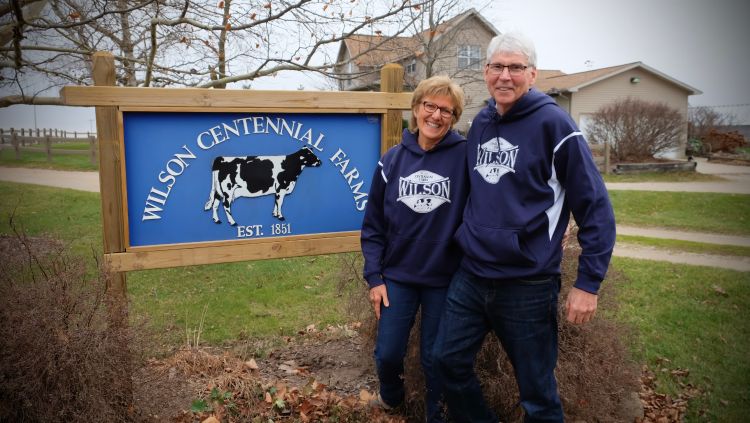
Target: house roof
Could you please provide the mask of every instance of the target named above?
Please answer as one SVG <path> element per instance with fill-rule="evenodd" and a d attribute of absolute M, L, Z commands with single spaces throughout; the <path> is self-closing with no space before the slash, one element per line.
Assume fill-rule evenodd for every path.
<path fill-rule="evenodd" d="M 539 90 L 548 93 L 552 91 L 563 92 L 575 92 L 585 87 L 606 79 L 636 68 L 641 68 L 651 73 L 688 91 L 689 95 L 701 94 L 701 91 L 693 87 L 675 79 L 663 73 L 640 62 L 636 62 L 622 65 L 609 67 L 571 74 L 566 74 L 558 70 L 538 70 L 537 79 L 535 85 Z"/>
<path fill-rule="evenodd" d="M 354 61 L 359 66 L 379 66 L 391 62 L 396 61 L 415 52 L 419 45 L 419 41 L 412 37 L 395 37 L 389 39 L 381 35 L 372 36 L 370 35 L 354 35 L 344 40 L 344 44 L 349 52 L 349 57 L 355 58 Z"/>
<path fill-rule="evenodd" d="M 472 8 L 438 25 L 434 31 L 426 30 L 414 36 L 389 38 L 382 35 L 354 35 L 344 39 L 342 47 L 347 49 L 350 57 L 356 57 L 355 62 L 358 66 L 380 66 L 386 63 L 393 62 L 415 55 L 419 54 L 423 46 L 421 40 L 432 35 L 436 39 L 460 25 L 473 16 L 492 33 L 499 34 L 498 30 L 478 12 Z M 341 49 L 339 55 L 339 60 L 343 59 Z"/>

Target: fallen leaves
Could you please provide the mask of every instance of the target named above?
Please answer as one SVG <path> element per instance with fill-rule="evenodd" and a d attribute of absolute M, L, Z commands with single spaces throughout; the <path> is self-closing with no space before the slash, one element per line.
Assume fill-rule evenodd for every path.
<path fill-rule="evenodd" d="M 728 297 L 728 293 L 720 286 L 715 284 L 713 286 L 712 284 L 712 289 L 717 293 L 725 297 Z"/>
<path fill-rule="evenodd" d="M 692 384 L 684 381 L 689 375 L 689 369 L 670 369 L 663 367 L 659 370 L 663 373 L 669 373 L 683 390 L 676 397 L 656 392 L 656 378 L 653 372 L 646 366 L 644 365 L 641 380 L 641 391 L 639 395 L 644 408 L 644 418 L 636 420 L 636 423 L 675 423 L 682 422 L 690 400 L 705 393 Z M 665 358 L 661 358 L 657 364 L 663 366 L 671 361 Z"/>

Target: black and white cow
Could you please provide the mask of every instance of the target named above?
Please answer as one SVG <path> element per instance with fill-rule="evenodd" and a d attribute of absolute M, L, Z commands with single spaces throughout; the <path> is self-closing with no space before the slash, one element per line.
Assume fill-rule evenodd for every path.
<path fill-rule="evenodd" d="M 220 156 L 215 158 L 212 167 L 212 186 L 208 201 L 205 205 L 205 210 L 213 209 L 212 219 L 216 223 L 221 223 L 218 217 L 217 211 L 220 201 L 223 206 L 229 223 L 235 227 L 236 223 L 231 214 L 231 206 L 234 200 L 241 197 L 255 197 L 274 194 L 275 198 L 273 216 L 283 221 L 284 217 L 281 211 L 284 197 L 292 192 L 303 169 L 307 166 L 316 167 L 322 163 L 309 147 L 304 147 L 294 153 L 284 156 L 252 156 L 230 157 Z"/>

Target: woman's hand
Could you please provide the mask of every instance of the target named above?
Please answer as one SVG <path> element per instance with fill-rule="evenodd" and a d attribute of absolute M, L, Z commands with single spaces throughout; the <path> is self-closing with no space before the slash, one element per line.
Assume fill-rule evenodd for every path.
<path fill-rule="evenodd" d="M 385 307 L 389 307 L 389 302 L 385 283 L 377 286 L 370 289 L 369 294 L 369 298 L 372 303 L 375 313 L 376 319 L 380 320 L 381 308 L 381 302 Z"/>

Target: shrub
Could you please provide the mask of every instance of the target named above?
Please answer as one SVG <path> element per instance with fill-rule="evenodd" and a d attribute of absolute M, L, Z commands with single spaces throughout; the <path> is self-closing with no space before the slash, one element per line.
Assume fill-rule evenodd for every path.
<path fill-rule="evenodd" d="M 707 132 L 703 140 L 703 144 L 709 147 L 709 152 L 732 152 L 746 145 L 746 141 L 743 135 L 736 131 L 725 132 L 721 132 L 715 129 L 713 129 Z"/>
<path fill-rule="evenodd" d="M 684 134 L 685 122 L 679 111 L 663 103 L 654 103 L 632 98 L 626 98 L 600 108 L 593 116 L 592 121 L 587 132 L 594 143 L 610 143 L 613 157 L 619 162 L 650 160 L 657 154 L 668 151 L 678 146 Z"/>
<path fill-rule="evenodd" d="M 130 371 L 132 336 L 126 327 L 114 327 L 108 324 L 109 312 L 106 306 L 107 273 L 102 271 L 92 275 L 83 259 L 67 257 L 64 247 L 56 240 L 18 236 L 0 236 L 0 336 L 0 421 L 36 422 L 99 421 L 115 422 L 128 420 L 132 403 Z"/>

